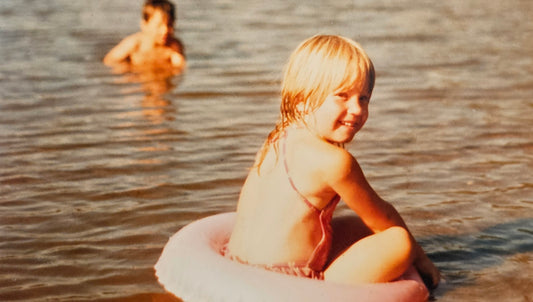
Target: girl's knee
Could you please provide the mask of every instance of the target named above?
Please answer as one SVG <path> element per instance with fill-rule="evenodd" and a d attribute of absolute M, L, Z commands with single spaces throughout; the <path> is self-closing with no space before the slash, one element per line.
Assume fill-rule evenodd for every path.
<path fill-rule="evenodd" d="M 325 271 L 325 279 L 337 282 L 353 284 L 362 283 L 386 282 L 397 278 L 402 275 L 412 262 L 412 251 L 413 247 L 410 234 L 405 228 L 395 226 L 373 235 L 367 237 L 357 242 L 348 249 L 337 258 L 333 262 Z"/>
<path fill-rule="evenodd" d="M 399 257 L 407 259 L 411 257 L 413 246 L 410 233 L 404 228 L 399 226 L 395 226 L 388 229 L 383 232 L 387 234 L 387 239 L 392 249 L 396 252 Z"/>

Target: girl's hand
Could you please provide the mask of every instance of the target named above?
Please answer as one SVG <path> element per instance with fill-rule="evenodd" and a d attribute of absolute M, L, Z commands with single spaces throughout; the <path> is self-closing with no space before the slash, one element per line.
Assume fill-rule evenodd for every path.
<path fill-rule="evenodd" d="M 414 264 L 422 278 L 424 282 L 429 289 L 433 289 L 437 287 L 440 281 L 441 277 L 439 271 L 433 263 L 427 256 L 428 255 L 423 254 Z"/>

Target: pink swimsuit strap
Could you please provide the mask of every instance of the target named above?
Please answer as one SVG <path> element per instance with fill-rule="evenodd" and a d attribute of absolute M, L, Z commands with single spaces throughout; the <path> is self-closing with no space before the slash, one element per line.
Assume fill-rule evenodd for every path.
<path fill-rule="evenodd" d="M 282 143 L 283 162 L 289 183 L 294 190 L 308 207 L 318 214 L 318 218 L 321 226 L 322 235 L 321 239 L 315 248 L 308 262 L 307 266 L 315 270 L 322 270 L 327 260 L 331 244 L 332 229 L 330 224 L 335 207 L 340 200 L 340 196 L 336 194 L 324 208 L 320 209 L 313 205 L 296 187 L 290 175 L 286 157 L 286 149 L 287 131 L 285 131 Z"/>
<path fill-rule="evenodd" d="M 334 208 L 336 204 L 335 200 L 339 199 L 338 195 L 334 196 L 330 202 L 322 209 L 318 208 L 309 201 L 297 188 L 290 174 L 287 161 L 286 158 L 286 143 L 287 137 L 288 135 L 286 130 L 284 133 L 282 145 L 283 161 L 285 171 L 289 182 L 294 191 L 300 196 L 303 201 L 309 208 L 313 209 L 317 212 L 320 212 L 327 211 L 327 209 L 333 205 Z"/>

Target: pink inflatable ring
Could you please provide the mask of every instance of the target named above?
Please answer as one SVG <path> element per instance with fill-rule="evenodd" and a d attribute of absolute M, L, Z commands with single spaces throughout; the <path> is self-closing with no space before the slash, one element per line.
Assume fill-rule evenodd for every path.
<path fill-rule="evenodd" d="M 293 302 L 297 301 L 316 302 L 332 301 L 341 302 L 345 301 L 386 302 L 409 302 L 426 301 L 429 294 L 416 270 L 411 269 L 399 280 L 393 282 L 352 286 L 285 275 L 246 265 L 225 258 L 218 252 L 228 239 L 234 224 L 235 212 L 215 215 L 195 221 L 184 227 L 170 238 L 155 266 L 156 275 L 159 281 L 167 291 L 186 301 L 197 302 L 239 302 L 282 301 Z"/>

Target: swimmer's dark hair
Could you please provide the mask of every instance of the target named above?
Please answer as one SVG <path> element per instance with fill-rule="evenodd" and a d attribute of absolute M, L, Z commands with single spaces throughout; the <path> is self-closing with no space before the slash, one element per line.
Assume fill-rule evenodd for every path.
<path fill-rule="evenodd" d="M 144 20 L 148 21 L 153 14 L 154 10 L 158 9 L 164 12 L 168 16 L 168 20 L 169 26 L 173 26 L 175 21 L 175 7 L 173 3 L 167 0 L 146 0 L 143 7 L 142 15 Z"/>

